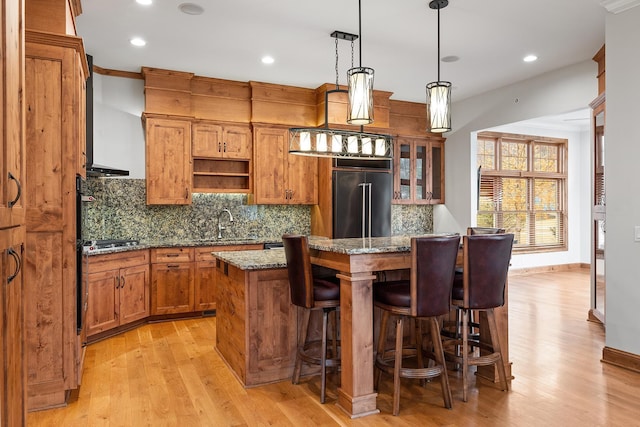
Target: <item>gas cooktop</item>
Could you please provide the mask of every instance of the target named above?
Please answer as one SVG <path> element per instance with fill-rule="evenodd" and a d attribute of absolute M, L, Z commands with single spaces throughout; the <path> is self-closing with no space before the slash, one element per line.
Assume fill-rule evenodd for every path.
<path fill-rule="evenodd" d="M 110 249 L 122 247 L 135 246 L 139 244 L 139 241 L 134 239 L 105 239 L 101 240 L 89 240 L 84 242 L 83 247 L 83 252 L 93 253 Z"/>

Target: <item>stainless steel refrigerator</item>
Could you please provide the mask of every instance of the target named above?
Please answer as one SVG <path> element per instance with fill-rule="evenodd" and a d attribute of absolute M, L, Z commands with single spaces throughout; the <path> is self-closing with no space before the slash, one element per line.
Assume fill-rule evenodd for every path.
<path fill-rule="evenodd" d="M 370 237 L 382 237 L 391 235 L 391 202 L 393 187 L 393 183 L 391 170 L 387 169 L 381 171 L 369 170 L 333 170 L 333 238 Z"/>

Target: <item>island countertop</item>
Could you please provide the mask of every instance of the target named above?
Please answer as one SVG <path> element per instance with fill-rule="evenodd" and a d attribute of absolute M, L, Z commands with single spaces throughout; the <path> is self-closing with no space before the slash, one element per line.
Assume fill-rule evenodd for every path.
<path fill-rule="evenodd" d="M 284 249 L 279 248 L 274 249 L 260 250 L 250 250 L 219 252 L 212 252 L 213 256 L 241 270 L 256 270 L 269 269 L 286 268 L 287 266 Z"/>

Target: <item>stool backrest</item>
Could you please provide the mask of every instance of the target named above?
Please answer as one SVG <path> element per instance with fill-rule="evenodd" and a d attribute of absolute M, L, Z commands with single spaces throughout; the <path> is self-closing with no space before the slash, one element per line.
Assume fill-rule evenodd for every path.
<path fill-rule="evenodd" d="M 412 265 L 411 272 L 411 316 L 428 317 L 443 315 L 449 312 L 451 305 L 451 295 L 456 261 L 460 240 L 459 235 L 452 236 L 424 237 L 411 238 Z"/>
<path fill-rule="evenodd" d="M 479 227 L 468 227 L 467 230 L 467 235 L 488 234 L 503 234 L 505 233 L 505 229 L 501 228 Z"/>
<path fill-rule="evenodd" d="M 478 235 L 463 236 L 464 266 L 463 276 L 464 296 L 463 303 L 465 307 L 473 309 L 484 309 L 498 307 L 504 305 L 504 293 L 514 238 L 514 234 L 482 234 Z"/>
<path fill-rule="evenodd" d="M 302 307 L 309 308 L 314 307 L 313 284 L 313 278 L 308 246 L 308 241 L 306 236 L 296 235 L 283 235 L 282 238 L 287 263 L 291 300 L 292 304 Z"/>

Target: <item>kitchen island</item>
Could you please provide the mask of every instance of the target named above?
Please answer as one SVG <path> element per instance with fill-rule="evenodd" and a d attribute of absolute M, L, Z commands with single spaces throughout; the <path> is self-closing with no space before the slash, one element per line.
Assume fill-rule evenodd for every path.
<path fill-rule="evenodd" d="M 286 264 L 283 251 L 278 249 L 279 254 L 272 254 L 268 251 L 249 251 L 213 254 L 218 258 L 216 271 L 219 287 L 216 342 L 219 352 L 245 386 L 259 385 L 260 364 L 272 372 L 280 368 L 278 375 L 271 375 L 268 380 L 289 379 L 292 373 L 296 346 L 295 313 L 289 299 Z M 338 405 L 352 417 L 360 417 L 379 412 L 376 403 L 377 394 L 373 387 L 374 350 L 372 284 L 375 272 L 409 269 L 411 264 L 410 247 L 411 236 L 395 236 L 382 238 L 330 239 L 314 237 L 308 238 L 312 264 L 338 270 L 341 283 L 341 309 L 340 320 L 342 361 L 341 370 L 341 385 L 338 391 Z M 508 377 L 511 373 L 508 351 L 508 326 L 507 305 L 495 311 Z M 479 375 L 495 382 L 493 372 L 483 375 L 479 369 Z"/>

